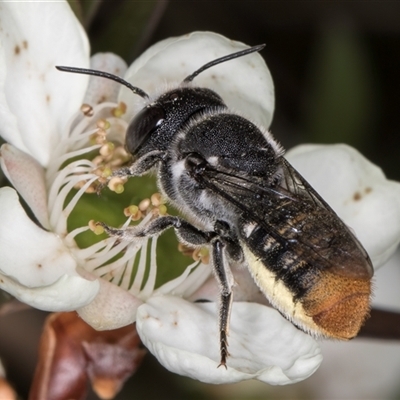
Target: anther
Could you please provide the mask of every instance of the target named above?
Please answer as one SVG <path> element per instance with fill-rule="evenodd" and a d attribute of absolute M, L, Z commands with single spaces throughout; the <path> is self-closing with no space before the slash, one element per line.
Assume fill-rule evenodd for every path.
<path fill-rule="evenodd" d="M 88 104 L 82 104 L 81 108 L 80 108 L 82 112 L 86 117 L 90 117 L 93 116 L 93 107 Z"/>

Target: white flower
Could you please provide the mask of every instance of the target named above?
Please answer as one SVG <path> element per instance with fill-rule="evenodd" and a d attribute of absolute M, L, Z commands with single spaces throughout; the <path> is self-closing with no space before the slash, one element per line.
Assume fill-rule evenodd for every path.
<path fill-rule="evenodd" d="M 324 357 L 324 361 L 320 368 L 304 385 L 303 389 L 313 398 L 322 399 L 385 399 L 396 398 L 395 394 L 398 393 L 398 379 L 400 372 L 400 348 L 398 341 L 384 340 L 373 340 L 366 338 L 358 338 L 347 343 L 332 341 L 325 341 L 321 346 Z M 400 280 L 400 253 L 398 250 L 388 263 L 376 273 L 374 295 L 372 305 L 378 309 L 385 310 L 399 311 L 400 299 L 400 292 L 397 285 Z"/>
<path fill-rule="evenodd" d="M 336 145 L 302 145 L 292 149 L 287 153 L 286 157 L 292 164 L 309 182 L 355 233 L 368 252 L 375 269 L 379 268 L 392 256 L 400 242 L 399 220 L 400 214 L 400 186 L 398 182 L 388 180 L 380 168 L 371 163 L 356 150 L 347 145 L 340 144 Z"/>
<path fill-rule="evenodd" d="M 89 229 L 86 225 L 73 230 L 68 230 L 68 218 L 83 195 L 98 178 L 99 162 L 84 158 L 97 149 L 110 150 L 98 137 L 105 134 L 116 142 L 122 141 L 130 117 L 143 106 L 143 100 L 123 87 L 116 89 L 115 83 L 96 78 L 91 79 L 89 85 L 87 76 L 67 74 L 55 70 L 54 65 L 85 67 L 89 65 L 87 37 L 65 2 L 2 3 L 0 18 L 1 25 L 0 96 L 1 134 L 8 143 L 1 148 L 1 166 L 15 188 L 26 202 L 40 226 L 32 222 L 20 205 L 16 190 L 7 187 L 0 190 L 0 287 L 34 307 L 54 311 L 76 310 L 95 329 L 113 329 L 136 321 L 138 331 L 143 342 L 162 364 L 172 371 L 211 383 L 233 382 L 254 378 L 273 384 L 293 383 L 306 378 L 317 369 L 321 361 L 319 346 L 312 338 L 297 329 L 277 312 L 253 297 L 255 286 L 249 279 L 247 271 L 237 273 L 238 288 L 231 319 L 229 369 L 219 368 L 219 345 L 217 329 L 217 306 L 218 292 L 214 280 L 210 279 L 210 266 L 194 262 L 183 274 L 155 289 L 157 266 L 155 260 L 157 239 L 116 243 L 112 237 L 83 248 L 76 246 L 76 237 Z M 127 70 L 125 78 L 152 95 L 182 80 L 206 62 L 247 47 L 216 34 L 199 32 L 159 42 L 148 50 Z M 268 128 L 272 117 L 274 102 L 272 79 L 260 54 L 253 54 L 218 66 L 196 78 L 195 84 L 215 89 L 229 106 Z M 359 236 L 367 225 L 383 231 L 390 222 L 391 234 L 371 239 L 366 245 L 380 263 L 390 256 L 400 237 L 398 183 L 388 183 L 382 175 L 369 179 L 370 164 L 365 164 L 357 153 L 351 153 L 355 184 L 342 171 L 350 167 L 344 161 L 348 150 L 335 158 L 343 161 L 335 170 L 327 170 L 320 192 L 338 175 L 343 177 L 340 183 L 367 199 L 373 194 L 376 207 L 386 207 L 393 221 L 374 215 L 374 221 L 369 217 L 367 200 L 352 205 L 357 213 L 357 204 L 365 205 L 365 211 L 353 228 Z M 122 75 L 125 69 L 124 63 L 115 56 L 109 54 L 92 57 L 91 67 Z M 354 220 L 346 221 L 347 197 L 337 190 L 337 211 L 350 226 Z M 129 106 L 124 120 L 118 114 L 117 95 Z M 83 116 L 79 106 L 88 102 L 94 107 Z M 101 144 L 90 144 L 94 134 Z M 361 186 L 356 185 L 363 174 L 367 174 Z M 213 303 L 195 303 L 203 299 L 213 300 Z M 149 213 L 141 223 L 145 223 L 153 216 Z M 312 182 L 313 171 L 306 176 Z"/>
<path fill-rule="evenodd" d="M 1 164 L 4 171 L 31 209 L 37 220 L 45 229 L 52 230 L 52 216 L 48 206 L 47 184 L 43 167 L 49 166 L 56 146 L 67 132 L 68 122 L 80 107 L 87 83 L 86 77 L 60 79 L 54 68 L 55 63 L 74 63 L 85 66 L 89 63 L 87 37 L 66 3 L 58 3 L 51 11 L 47 3 L 14 3 L 2 3 L 0 16 L 1 30 L 0 116 L 2 121 L 1 136 L 10 143 L 1 148 Z M 76 271 L 77 263 L 59 236 L 40 228 L 28 218 L 19 203 L 17 194 L 12 188 L 2 188 L 0 194 L 0 249 L 2 262 L 1 269 L 0 287 L 33 306 L 50 310 L 76 308 L 90 302 L 98 291 L 100 283 L 82 278 Z M 48 35 L 52 31 L 56 31 L 58 35 Z M 49 44 L 49 36 L 54 39 Z"/>

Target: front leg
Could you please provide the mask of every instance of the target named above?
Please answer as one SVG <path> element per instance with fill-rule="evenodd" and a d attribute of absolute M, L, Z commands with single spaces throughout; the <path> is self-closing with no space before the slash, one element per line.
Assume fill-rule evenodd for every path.
<path fill-rule="evenodd" d="M 167 215 L 168 216 L 160 216 L 144 226 L 129 227 L 124 229 L 119 229 L 110 227 L 103 223 L 99 224 L 104 227 L 106 233 L 110 236 L 118 237 L 120 240 L 133 241 L 139 237 L 152 237 L 158 235 L 167 229 L 173 227 L 177 235 L 178 239 L 186 245 L 198 247 L 208 244 L 215 235 L 213 232 L 204 232 L 198 229 L 180 217 Z"/>
<path fill-rule="evenodd" d="M 124 167 L 113 171 L 109 178 L 110 179 L 117 177 L 123 178 L 127 177 L 127 178 L 135 176 L 142 176 L 148 172 L 165 156 L 165 152 L 158 151 L 154 151 L 149 153 L 144 157 L 139 158 L 136 162 L 134 162 L 128 167 Z"/>
<path fill-rule="evenodd" d="M 110 175 L 103 176 L 99 183 L 97 190 L 97 194 L 100 194 L 103 189 L 108 185 L 116 178 L 128 178 L 136 176 L 141 176 L 147 173 L 165 156 L 165 152 L 155 151 L 149 153 L 146 157 L 143 157 L 134 162 L 129 166 L 120 168 L 112 171 Z"/>

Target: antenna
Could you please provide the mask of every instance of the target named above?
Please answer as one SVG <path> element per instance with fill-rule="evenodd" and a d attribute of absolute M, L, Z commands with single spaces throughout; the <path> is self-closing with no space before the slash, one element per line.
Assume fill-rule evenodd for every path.
<path fill-rule="evenodd" d="M 130 89 L 133 93 L 138 95 L 145 99 L 149 99 L 149 95 L 141 89 L 134 86 L 120 77 L 106 72 L 90 69 L 72 67 L 62 66 L 56 66 L 57 69 L 61 71 L 73 73 L 83 74 L 101 77 L 109 79 L 117 82 L 125 86 Z"/>
<path fill-rule="evenodd" d="M 263 45 L 259 45 L 227 55 L 214 60 L 204 65 L 200 68 L 184 79 L 182 83 L 190 82 L 197 76 L 202 72 L 218 64 L 237 58 L 250 54 L 254 52 L 258 52 L 262 50 L 265 46 L 265 44 L 261 44 Z"/>

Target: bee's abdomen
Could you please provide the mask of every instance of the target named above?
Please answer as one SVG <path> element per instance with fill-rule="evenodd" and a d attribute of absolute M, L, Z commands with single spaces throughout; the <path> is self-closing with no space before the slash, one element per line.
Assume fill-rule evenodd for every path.
<path fill-rule="evenodd" d="M 354 260 L 350 256 L 346 258 L 338 245 L 330 243 L 335 240 L 335 236 L 329 237 L 329 232 L 325 235 L 317 235 L 307 236 L 308 232 L 303 232 L 305 244 L 301 242 L 301 235 L 297 239 L 291 236 L 285 229 L 295 230 L 302 224 L 301 218 L 291 223 L 285 223 L 282 228 L 271 232 L 259 224 L 243 223 L 240 230 L 245 256 L 254 279 L 271 303 L 283 314 L 297 326 L 308 332 L 340 339 L 349 339 L 357 335 L 358 331 L 368 315 L 371 289 L 371 283 L 369 279 L 359 278 L 336 273 L 338 268 L 330 268 L 328 264 L 336 262 L 349 264 Z M 315 250 L 321 248 L 321 255 Z M 345 239 L 339 237 L 339 243 Z M 310 222 L 310 214 L 307 221 Z"/>
<path fill-rule="evenodd" d="M 371 280 L 358 280 L 329 273 L 321 274 L 319 279 L 302 300 L 302 305 L 307 315 L 311 316 L 314 322 L 321 330 L 325 335 L 340 339 L 350 339 L 356 336 L 365 320 L 369 314 L 369 309 L 371 290 Z"/>

